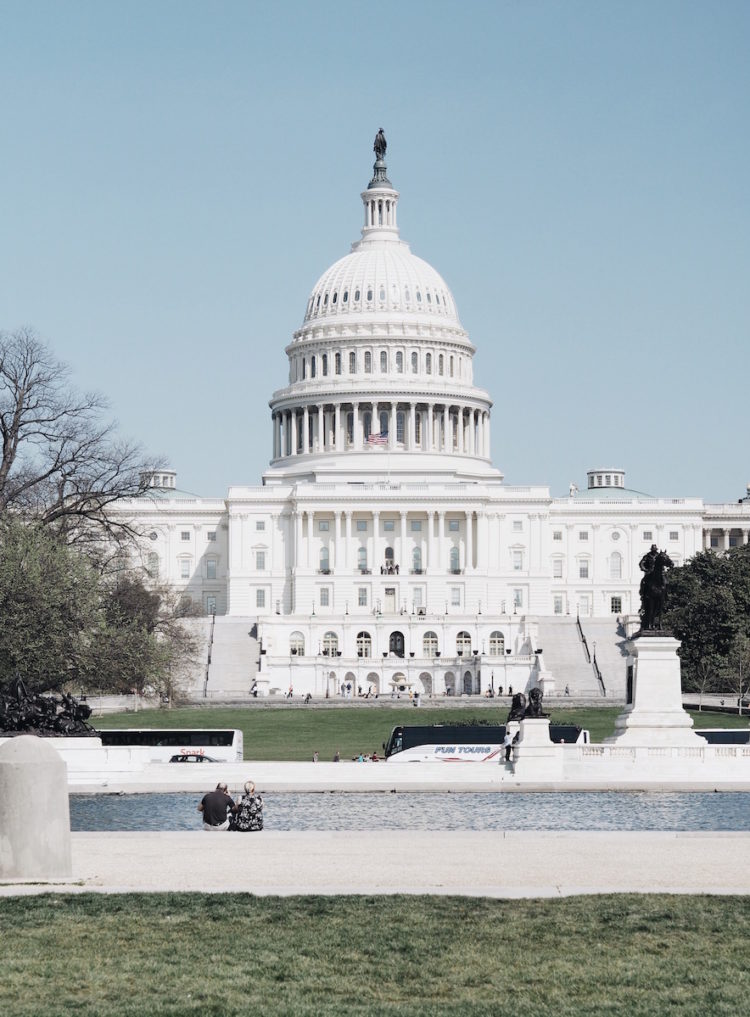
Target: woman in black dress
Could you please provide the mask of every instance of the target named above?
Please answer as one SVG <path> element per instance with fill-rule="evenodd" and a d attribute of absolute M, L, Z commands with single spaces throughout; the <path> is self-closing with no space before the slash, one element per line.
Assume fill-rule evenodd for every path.
<path fill-rule="evenodd" d="M 263 830 L 263 801 L 261 796 L 255 794 L 255 783 L 248 780 L 244 785 L 244 794 L 238 803 L 237 810 L 234 820 L 233 829 L 239 832 L 251 832 Z"/>

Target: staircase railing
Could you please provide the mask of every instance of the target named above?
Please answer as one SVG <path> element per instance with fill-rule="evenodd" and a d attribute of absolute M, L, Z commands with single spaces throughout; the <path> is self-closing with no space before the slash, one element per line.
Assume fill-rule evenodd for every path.
<path fill-rule="evenodd" d="M 576 618 L 576 625 L 583 648 L 587 663 L 591 663 L 592 659 L 587 640 L 582 628 L 579 615 L 577 613 Z"/>
<path fill-rule="evenodd" d="M 601 691 L 603 696 L 606 697 L 607 693 L 603 677 L 596 658 L 596 654 L 594 650 L 594 655 L 592 660 L 592 664 L 595 675 L 599 683 Z"/>
<path fill-rule="evenodd" d="M 203 698 L 207 698 L 208 692 L 209 671 L 212 659 L 212 649 L 214 638 L 215 614 L 211 614 L 211 619 L 207 651 L 207 657 L 204 676 Z"/>

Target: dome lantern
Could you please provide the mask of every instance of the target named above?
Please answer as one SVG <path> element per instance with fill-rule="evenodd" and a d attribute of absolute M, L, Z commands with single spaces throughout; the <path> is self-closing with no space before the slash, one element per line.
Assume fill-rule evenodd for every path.
<path fill-rule="evenodd" d="M 383 128 L 379 128 L 373 147 L 376 155 L 376 160 L 373 167 L 373 176 L 366 191 L 361 194 L 365 212 L 364 225 L 362 231 L 362 241 L 354 245 L 354 249 L 370 241 L 399 240 L 399 233 L 397 225 L 396 210 L 399 194 L 393 187 L 387 176 L 387 166 L 385 162 L 385 154 L 387 146 Z"/>

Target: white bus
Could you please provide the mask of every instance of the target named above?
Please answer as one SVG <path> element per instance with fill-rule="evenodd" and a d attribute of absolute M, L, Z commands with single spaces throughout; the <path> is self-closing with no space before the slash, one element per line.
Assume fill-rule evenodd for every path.
<path fill-rule="evenodd" d="M 102 742 L 103 747 L 149 747 L 151 762 L 169 762 L 174 755 L 204 755 L 223 762 L 235 762 L 243 760 L 244 747 L 242 731 L 237 729 L 173 729 L 143 728 L 141 729 L 104 729 L 97 732 Z"/>
<path fill-rule="evenodd" d="M 399 726 L 394 728 L 387 743 L 383 743 L 386 760 L 391 758 L 399 762 L 424 762 L 433 761 L 456 762 L 500 762 L 503 758 L 503 741 L 506 729 L 505 725 L 473 724 L 462 724 Z M 550 739 L 556 743 L 589 743 L 589 732 L 575 725 L 564 725 L 552 724 L 550 728 Z"/>

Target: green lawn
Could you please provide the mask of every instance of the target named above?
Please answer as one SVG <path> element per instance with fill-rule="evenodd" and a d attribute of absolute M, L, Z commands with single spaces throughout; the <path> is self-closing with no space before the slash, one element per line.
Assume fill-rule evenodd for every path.
<path fill-rule="evenodd" d="M 92 718 L 97 728 L 128 727 L 236 727 L 243 731 L 245 758 L 255 760 L 308 760 L 317 749 L 322 761 L 330 760 L 337 748 L 345 760 L 361 752 L 382 751 L 382 744 L 397 724 L 428 724 L 468 719 L 474 716 L 491 723 L 505 723 L 508 707 L 483 707 L 474 714 L 466 708 L 434 707 L 392 707 L 388 705 L 333 707 L 293 707 L 281 704 L 273 707 L 197 707 L 143 711 Z M 552 710 L 552 723 L 575 723 L 589 730 L 593 741 L 597 742 L 612 734 L 620 707 Z M 692 714 L 698 727 L 748 726 L 748 717 L 704 712 Z"/>
<path fill-rule="evenodd" d="M 7 1017 L 231 1017 L 248 1014 L 281 1017 L 535 1017 L 654 1017 L 734 1017 L 747 1012 L 750 983 L 746 955 L 750 926 L 749 897 L 609 896 L 507 901 L 464 898 L 404 897 L 325 897 L 258 898 L 247 895 L 84 895 L 1 899 L 0 1010 Z"/>

